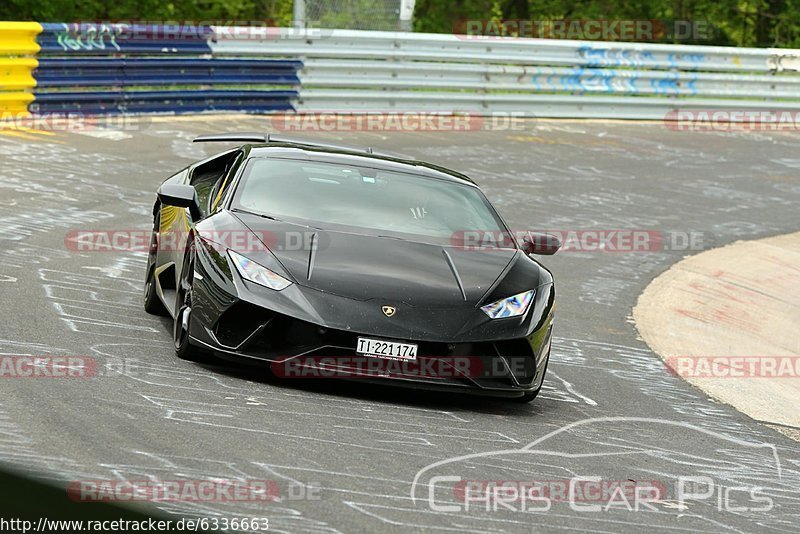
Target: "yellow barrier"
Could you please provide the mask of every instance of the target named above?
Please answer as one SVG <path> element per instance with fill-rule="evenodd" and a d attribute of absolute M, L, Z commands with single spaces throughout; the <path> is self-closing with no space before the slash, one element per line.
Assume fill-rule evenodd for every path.
<path fill-rule="evenodd" d="M 8 92 L 4 93 L 0 93 L 0 117 L 8 117 L 9 114 L 18 117 L 23 115 L 28 116 L 27 106 L 34 101 L 34 95 L 29 92 Z"/>
<path fill-rule="evenodd" d="M 26 90 L 36 87 L 36 82 L 32 74 L 32 70 L 38 66 L 38 61 L 32 58 L 0 58 L 0 92 Z"/>
<path fill-rule="evenodd" d="M 41 49 L 36 41 L 36 37 L 42 30 L 41 24 L 33 22 L 0 22 L 0 56 L 15 56 L 34 55 Z"/>
<path fill-rule="evenodd" d="M 0 22 L 0 116 L 6 116 L 10 115 L 19 116 L 28 115 L 28 105 L 35 99 L 31 91 L 37 84 L 31 73 L 38 65 L 37 61 L 30 57 L 23 57 L 34 55 L 41 49 L 35 38 L 42 31 L 42 27 L 39 23 L 31 22 Z"/>

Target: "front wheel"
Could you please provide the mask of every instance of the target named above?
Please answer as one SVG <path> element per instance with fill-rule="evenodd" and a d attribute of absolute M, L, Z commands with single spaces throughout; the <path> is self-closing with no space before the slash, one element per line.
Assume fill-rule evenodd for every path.
<path fill-rule="evenodd" d="M 190 361 L 201 361 L 205 359 L 203 353 L 196 347 L 191 344 L 189 338 L 189 330 L 192 308 L 193 281 L 195 254 L 194 242 L 188 246 L 184 259 L 184 264 L 181 274 L 181 279 L 177 286 L 173 335 L 175 352 L 177 357 Z"/>

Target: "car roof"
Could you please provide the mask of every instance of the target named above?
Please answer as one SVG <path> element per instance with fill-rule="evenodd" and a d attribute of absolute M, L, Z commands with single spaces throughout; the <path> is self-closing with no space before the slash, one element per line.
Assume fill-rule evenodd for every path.
<path fill-rule="evenodd" d="M 436 165 L 419 161 L 405 156 L 355 148 L 342 147 L 331 145 L 310 145 L 287 142 L 268 142 L 270 143 L 245 144 L 241 147 L 249 158 L 257 157 L 281 157 L 297 159 L 307 159 L 320 162 L 367 167 L 381 170 L 399 172 L 449 181 L 477 187 L 473 180 L 459 172 Z"/>

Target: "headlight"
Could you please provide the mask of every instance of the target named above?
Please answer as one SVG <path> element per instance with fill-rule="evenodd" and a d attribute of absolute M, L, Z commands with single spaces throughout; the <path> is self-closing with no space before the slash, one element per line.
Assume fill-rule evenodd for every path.
<path fill-rule="evenodd" d="M 535 290 L 529 290 L 481 307 L 481 310 L 493 319 L 519 316 L 525 314 L 535 294 Z"/>
<path fill-rule="evenodd" d="M 289 286 L 292 282 L 249 259 L 231 250 L 227 251 L 241 276 L 247 280 L 274 290 L 279 291 Z"/>

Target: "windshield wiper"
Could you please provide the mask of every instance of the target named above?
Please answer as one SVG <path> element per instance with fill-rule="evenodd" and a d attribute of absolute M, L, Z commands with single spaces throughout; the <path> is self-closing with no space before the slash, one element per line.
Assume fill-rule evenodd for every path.
<path fill-rule="evenodd" d="M 246 210 L 238 208 L 233 208 L 232 211 L 237 212 L 245 213 L 248 214 L 271 220 L 283 222 L 276 218 L 276 217 L 265 214 L 253 212 Z"/>

